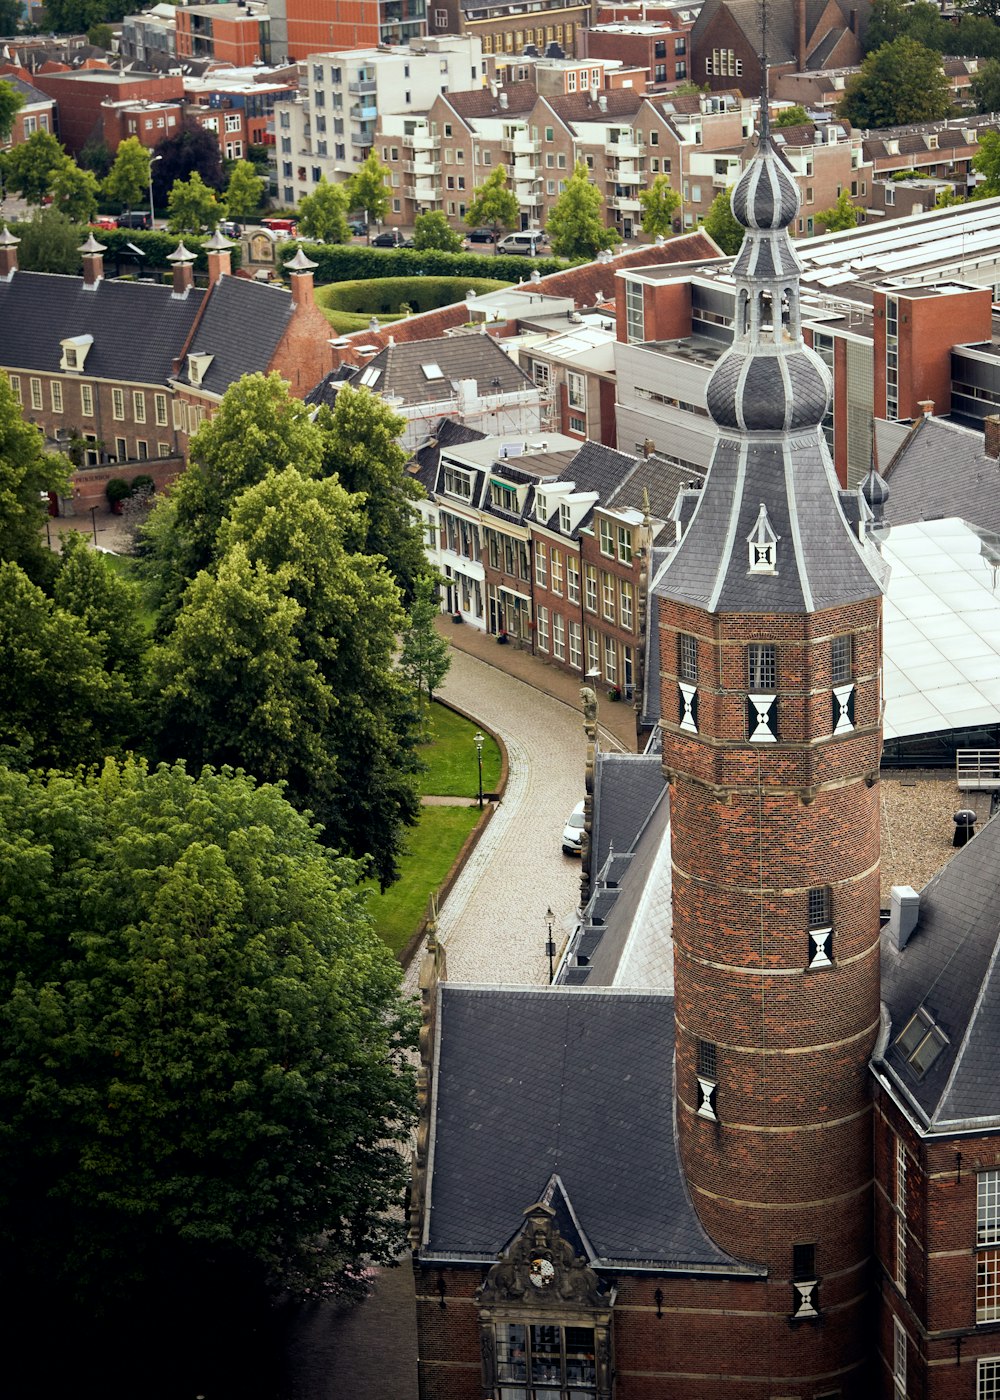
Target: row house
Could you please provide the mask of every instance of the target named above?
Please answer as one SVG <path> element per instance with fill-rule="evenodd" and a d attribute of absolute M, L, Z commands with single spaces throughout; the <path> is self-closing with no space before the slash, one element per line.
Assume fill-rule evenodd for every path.
<path fill-rule="evenodd" d="M 948 182 L 963 195 L 974 188 L 976 178 L 972 163 L 978 153 L 980 134 L 985 130 L 996 132 L 998 124 L 994 116 L 970 117 L 962 120 L 923 124 L 902 128 L 894 128 L 866 133 L 863 145 L 866 162 L 871 163 L 874 181 L 886 182 L 910 172 Z"/>
<path fill-rule="evenodd" d="M 509 0 L 433 0 L 427 11 L 428 34 L 448 33 L 474 36 L 480 39 L 485 55 L 520 54 L 529 45 L 543 51 L 556 44 L 564 54 L 581 57 L 580 35 L 590 20 L 590 0 L 535 0 L 531 6 Z"/>

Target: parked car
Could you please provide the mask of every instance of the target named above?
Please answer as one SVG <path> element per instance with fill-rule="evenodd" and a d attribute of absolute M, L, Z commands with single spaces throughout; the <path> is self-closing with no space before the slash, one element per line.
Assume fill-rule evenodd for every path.
<path fill-rule="evenodd" d="M 233 238 L 238 238 L 240 233 L 240 227 L 234 220 L 222 220 L 218 226 L 221 234 L 226 237 Z"/>
<path fill-rule="evenodd" d="M 473 243 L 493 243 L 498 241 L 498 236 L 493 229 L 485 227 L 478 227 L 471 230 L 466 236 L 467 241 Z"/>
<path fill-rule="evenodd" d="M 116 229 L 119 223 L 115 217 L 107 215 L 95 215 L 90 221 L 91 227 L 107 231 Z"/>
<path fill-rule="evenodd" d="M 505 236 L 497 245 L 496 251 L 498 255 L 505 254 L 528 256 L 536 256 L 542 249 L 542 245 L 548 242 L 547 234 L 540 230 L 527 230 Z"/>
<path fill-rule="evenodd" d="M 582 800 L 574 808 L 568 818 L 562 833 L 562 850 L 565 855 L 581 855 L 581 850 L 585 819 L 584 814 L 585 804 Z"/>
<path fill-rule="evenodd" d="M 117 221 L 117 227 L 124 228 L 146 230 L 152 229 L 153 221 L 151 212 L 140 210 L 129 212 L 120 216 Z"/>
<path fill-rule="evenodd" d="M 367 235 L 369 226 L 362 220 L 350 220 L 348 223 L 348 229 L 353 236 L 363 237 Z"/>
<path fill-rule="evenodd" d="M 285 217 L 269 217 L 261 220 L 261 226 L 270 231 L 280 238 L 293 238 L 297 236 L 297 224 L 295 218 Z"/>
<path fill-rule="evenodd" d="M 413 247 L 413 238 L 405 238 L 398 229 L 389 229 L 375 236 L 371 241 L 372 246 L 381 247 Z"/>

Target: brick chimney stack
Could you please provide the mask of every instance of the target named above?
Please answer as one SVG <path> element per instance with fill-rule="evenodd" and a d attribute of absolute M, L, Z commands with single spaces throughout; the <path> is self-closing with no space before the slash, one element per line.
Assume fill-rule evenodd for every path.
<path fill-rule="evenodd" d="M 217 228 L 206 242 L 205 247 L 208 266 L 209 285 L 214 286 L 223 276 L 231 275 L 231 256 L 230 251 L 233 245 L 231 241 L 224 238 Z"/>
<path fill-rule="evenodd" d="M 84 287 L 89 290 L 96 290 L 103 278 L 104 273 L 103 254 L 106 250 L 105 246 L 99 244 L 91 231 L 86 241 L 78 250 L 82 254 Z"/>
<path fill-rule="evenodd" d="M 991 415 L 984 420 L 984 429 L 985 435 L 984 450 L 986 456 L 995 460 L 1000 459 L 1000 415 Z"/>
<path fill-rule="evenodd" d="M 17 249 L 20 240 L 10 233 L 9 229 L 4 225 L 0 227 L 0 281 L 11 281 L 14 273 L 18 270 L 17 257 Z"/>
<path fill-rule="evenodd" d="M 286 270 L 291 274 L 293 306 L 297 308 L 314 305 L 314 270 L 319 265 L 307 258 L 300 245 L 294 257 L 285 264 Z"/>
<path fill-rule="evenodd" d="M 807 56 L 806 48 L 807 44 L 807 31 L 806 0 L 795 0 L 797 70 L 801 73 L 805 71 Z"/>
<path fill-rule="evenodd" d="M 176 250 L 167 256 L 167 261 L 173 265 L 173 288 L 172 297 L 179 299 L 185 299 L 194 285 L 193 266 L 195 255 L 180 241 Z"/>

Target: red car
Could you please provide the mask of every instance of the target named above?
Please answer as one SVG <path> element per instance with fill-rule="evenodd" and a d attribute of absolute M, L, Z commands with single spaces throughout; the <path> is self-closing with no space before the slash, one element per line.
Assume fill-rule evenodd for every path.
<path fill-rule="evenodd" d="M 102 215 L 96 215 L 90 222 L 90 226 L 104 230 L 112 230 L 118 228 L 118 222 L 116 218 L 112 216 Z"/>

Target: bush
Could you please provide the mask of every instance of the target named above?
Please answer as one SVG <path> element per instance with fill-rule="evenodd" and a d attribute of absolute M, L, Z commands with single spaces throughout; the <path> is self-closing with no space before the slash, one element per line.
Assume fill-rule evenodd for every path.
<path fill-rule="evenodd" d="M 331 310 L 389 317 L 403 314 L 402 303 L 407 303 L 412 313 L 425 312 L 463 300 L 467 291 L 472 290 L 478 294 L 499 289 L 510 285 L 509 281 L 479 278 L 430 276 L 426 277 L 387 277 L 379 279 L 362 279 L 325 285 L 316 298 L 323 306 Z"/>
<path fill-rule="evenodd" d="M 134 477 L 131 482 L 130 494 L 134 495 L 144 491 L 151 491 L 155 489 L 154 479 L 149 474 L 141 474 Z"/>
<path fill-rule="evenodd" d="M 143 274 L 157 270 L 169 270 L 171 266 L 166 257 L 175 250 L 180 240 L 177 236 L 162 231 L 125 229 L 106 230 L 77 226 L 78 246 L 86 240 L 89 232 L 93 232 L 98 242 L 107 249 L 105 256 L 110 267 L 116 255 L 130 241 L 147 255 L 142 267 Z M 185 235 L 183 241 L 196 256 L 194 266 L 198 272 L 207 272 L 207 262 L 204 250 L 205 237 Z M 231 248 L 231 264 L 234 272 L 241 264 L 241 246 L 237 243 Z M 11 231 L 20 238 L 23 230 L 30 225 L 22 224 L 11 224 Z M 294 254 L 294 245 L 289 252 Z"/>
<path fill-rule="evenodd" d="M 307 256 L 317 264 L 315 279 L 317 285 L 365 279 L 410 278 L 484 278 L 493 281 L 500 269 L 508 281 L 527 280 L 535 270 L 543 275 L 564 269 L 572 264 L 557 258 L 522 258 L 505 256 L 498 260 L 495 256 L 472 253 L 448 253 L 437 250 L 383 249 L 358 245 L 328 245 L 307 243 L 302 245 Z M 281 246 L 279 255 L 282 263 L 294 257 L 299 245 L 292 240 Z"/>
<path fill-rule="evenodd" d="M 105 493 L 109 503 L 113 506 L 127 499 L 132 494 L 132 487 L 129 482 L 121 478 L 112 477 L 108 481 L 105 488 Z"/>

